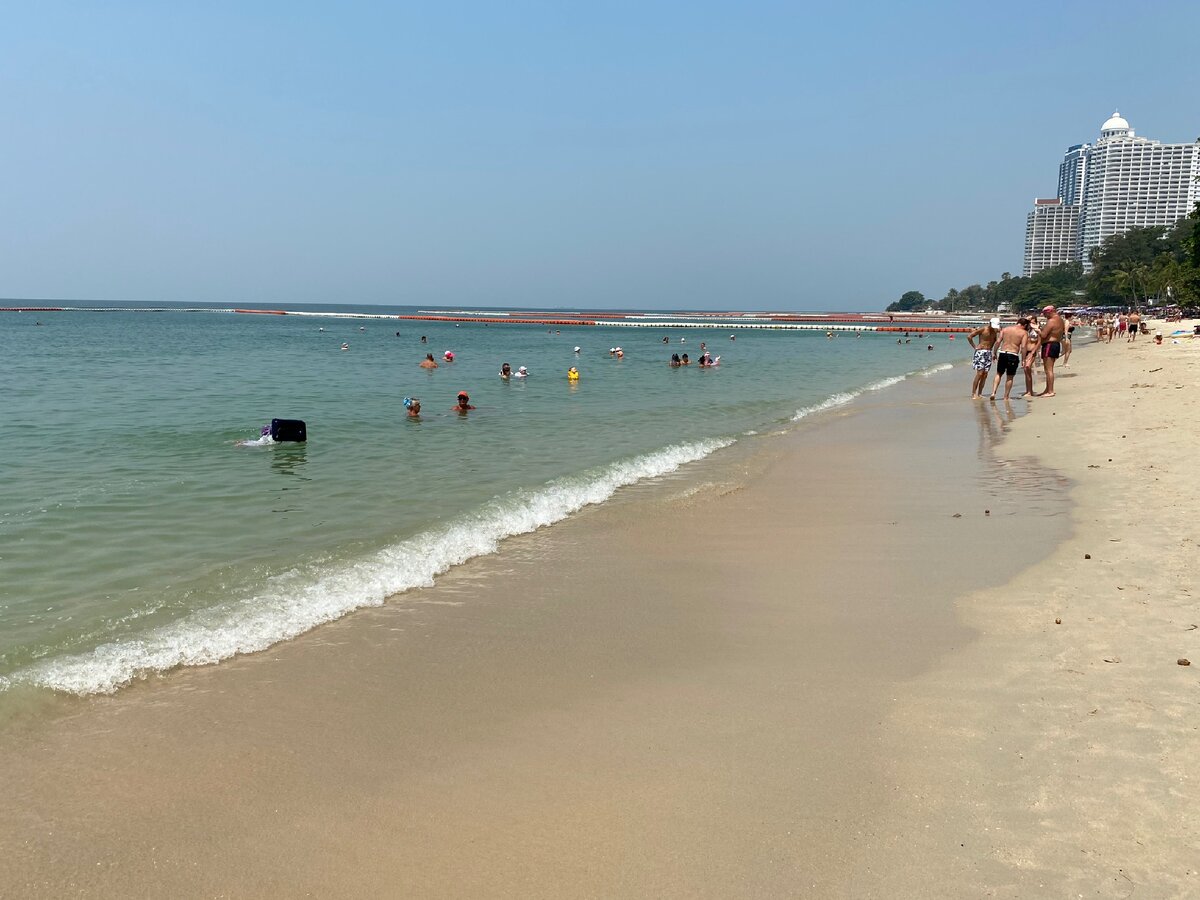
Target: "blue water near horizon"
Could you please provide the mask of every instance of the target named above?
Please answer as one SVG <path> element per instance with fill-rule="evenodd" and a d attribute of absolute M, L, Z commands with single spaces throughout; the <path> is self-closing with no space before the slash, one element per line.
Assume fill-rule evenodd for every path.
<path fill-rule="evenodd" d="M 83 694 L 110 692 L 139 675 L 258 650 L 408 588 L 429 584 L 447 568 L 496 549 L 505 537 L 543 527 L 638 481 L 668 474 L 754 433 L 793 425 L 810 413 L 966 357 L 965 340 L 896 344 L 895 334 L 827 337 L 815 332 L 719 331 L 709 328 L 647 329 L 478 324 L 134 311 L 0 314 L 0 352 L 6 374 L 0 447 L 0 693 L 24 685 Z M 308 444 L 242 447 L 272 417 L 305 419 Z M 670 352 L 697 354 L 702 340 L 723 360 L 716 371 L 668 368 Z M 451 349 L 457 360 L 432 371 L 416 366 L 425 353 Z M 529 367 L 531 377 L 502 383 L 496 372 L 504 361 Z M 468 390 L 477 409 L 464 417 L 450 410 L 458 389 Z M 420 396 L 424 413 L 418 423 L 405 418 L 402 397 Z M 385 307 L 330 306 L 331 311 L 379 314 Z M 578 386 L 565 379 L 571 364 L 582 371 Z M 623 361 L 607 356 L 614 344 L 625 349 Z"/>

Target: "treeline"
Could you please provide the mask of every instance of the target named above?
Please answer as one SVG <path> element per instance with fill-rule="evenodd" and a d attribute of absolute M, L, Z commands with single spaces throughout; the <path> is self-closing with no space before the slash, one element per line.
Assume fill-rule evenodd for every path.
<path fill-rule="evenodd" d="M 952 289 L 940 300 L 927 299 L 920 291 L 908 291 L 886 309 L 890 312 L 913 312 L 932 307 L 947 311 L 996 311 L 1003 303 L 1012 311 L 1037 310 L 1048 304 L 1059 306 L 1125 306 L 1172 305 L 1200 307 L 1200 203 L 1195 211 L 1172 227 L 1139 228 L 1110 238 L 1091 252 L 1092 272 L 1085 275 L 1081 263 L 1070 263 L 1042 271 L 1031 277 L 1016 277 L 1004 272 L 998 281 Z"/>

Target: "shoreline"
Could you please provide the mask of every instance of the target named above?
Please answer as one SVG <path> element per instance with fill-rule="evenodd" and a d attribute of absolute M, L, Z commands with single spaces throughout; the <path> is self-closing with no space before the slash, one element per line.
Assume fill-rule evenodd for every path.
<path fill-rule="evenodd" d="M 79 696 L 116 693 L 136 681 L 184 667 L 220 664 L 235 657 L 264 651 L 359 610 L 387 602 L 389 598 L 435 581 L 456 565 L 503 550 L 503 543 L 518 535 L 562 522 L 588 506 L 611 501 L 614 495 L 639 483 L 672 477 L 675 472 L 733 444 L 758 443 L 762 436 L 754 432 L 733 432 L 662 446 L 490 498 L 480 505 L 385 545 L 377 553 L 344 562 L 345 569 L 332 569 L 314 584 L 293 585 L 291 595 L 267 598 L 273 602 L 232 601 L 196 610 L 181 618 L 105 642 L 94 649 L 54 654 L 0 677 L 0 726 L 9 718 L 42 703 L 45 688 Z M 800 419 L 831 410 L 913 378 L 928 377 L 950 369 L 952 364 L 941 362 L 836 392 L 769 427 L 766 433 L 795 428 Z M 332 586 L 346 577 L 346 569 L 370 571 L 372 577 L 358 576 L 367 583 L 360 593 L 348 594 Z M 396 574 L 395 558 L 425 560 Z M 738 453 L 754 451 L 744 445 Z"/>
<path fill-rule="evenodd" d="M 734 448 L 616 497 L 450 571 L 432 588 L 415 590 L 252 656 L 151 678 L 109 697 L 61 698 L 55 716 L 0 733 L 0 788 L 17 801 L 0 818 L 0 885 L 26 896 L 114 896 L 147 890 L 180 894 L 399 891 L 423 895 L 694 896 L 793 892 L 862 896 L 1078 893 L 1124 896 L 1132 885 L 1174 897 L 1196 888 L 1193 757 L 1196 668 L 1173 665 L 1177 654 L 1200 663 L 1200 639 L 1187 626 L 1200 585 L 1184 560 L 1196 541 L 1187 448 L 1194 446 L 1197 361 L 1191 341 L 1157 347 L 1083 344 L 1055 399 L 1034 400 L 1025 415 L 963 397 L 962 371 L 907 382 L 806 419 L 806 427 Z M 1134 459 L 1146 467 L 1139 482 L 1143 505 L 1124 503 Z M 1147 572 L 1147 545 L 1162 559 Z"/>
<path fill-rule="evenodd" d="M 54 895 L 69 887 L 97 897 L 149 891 L 176 894 L 402 892 L 434 897 L 458 894 L 727 896 L 733 893 L 842 892 L 855 876 L 862 835 L 895 803 L 882 777 L 887 713 L 899 689 L 971 637 L 952 611 L 958 588 L 946 576 L 949 562 L 970 550 L 978 527 L 1000 540 L 1062 536 L 1065 494 L 983 503 L 995 473 L 990 450 L 1011 421 L 1003 407 L 968 404 L 954 374 L 914 380 L 827 412 L 800 428 L 649 484 L 453 570 L 433 588 L 416 590 L 253 656 L 140 682 L 114 696 L 66 702 L 58 720 L 0 734 L 0 789 L 16 800 L 0 820 L 0 841 L 11 870 L 0 882 L 27 896 Z"/>

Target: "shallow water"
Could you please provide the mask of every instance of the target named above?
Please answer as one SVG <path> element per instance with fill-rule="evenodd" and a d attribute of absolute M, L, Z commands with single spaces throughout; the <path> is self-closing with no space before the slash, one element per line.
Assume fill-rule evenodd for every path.
<path fill-rule="evenodd" d="M 0 313 L 0 354 L 6 374 L 0 452 L 0 692 L 22 684 L 84 693 L 109 692 L 140 673 L 217 660 L 264 647 L 406 588 L 427 584 L 448 567 L 495 548 L 505 536 L 540 528 L 639 480 L 661 476 L 754 433 L 776 430 L 868 391 L 967 357 L 963 338 L 897 345 L 894 336 L 754 331 L 672 328 L 668 348 L 657 329 L 525 326 L 235 315 L 211 312 Z M 307 421 L 308 443 L 237 447 L 274 416 Z M 716 370 L 668 368 L 670 352 L 698 354 L 702 340 L 722 359 Z M 496 372 L 504 361 L 530 367 L 531 377 L 502 383 Z M 459 389 L 467 389 L 477 409 L 464 417 L 450 410 Z M 426 351 L 457 355 L 435 371 L 416 366 Z M 421 421 L 407 420 L 400 400 L 407 395 L 423 400 Z M 582 372 L 577 386 L 565 379 L 571 364 Z M 626 358 L 610 359 L 607 348 L 620 344 Z"/>

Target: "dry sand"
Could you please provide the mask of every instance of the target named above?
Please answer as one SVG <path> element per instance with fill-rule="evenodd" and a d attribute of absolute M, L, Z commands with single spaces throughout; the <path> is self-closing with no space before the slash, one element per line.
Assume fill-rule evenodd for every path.
<path fill-rule="evenodd" d="M 14 724 L 0 739 L 0 896 L 267 896 L 572 897 L 961 896 L 1182 895 L 1196 890 L 1195 789 L 1185 766 L 1196 758 L 1197 672 L 1174 661 L 1200 652 L 1194 621 L 1194 492 L 1187 469 L 1194 444 L 1199 343 L 1079 348 L 1056 398 L 1034 401 L 1032 415 L 967 399 L 969 371 L 912 381 L 783 436 L 742 445 L 660 483 L 632 488 L 606 504 L 453 571 L 431 590 L 412 592 L 261 655 L 147 680 L 111 698 L 61 701 L 53 718 Z"/>

